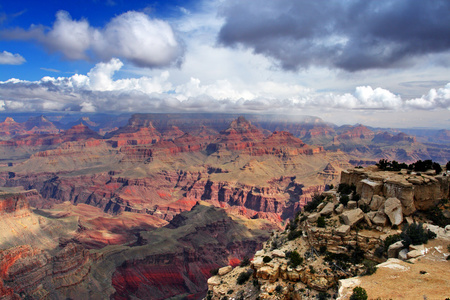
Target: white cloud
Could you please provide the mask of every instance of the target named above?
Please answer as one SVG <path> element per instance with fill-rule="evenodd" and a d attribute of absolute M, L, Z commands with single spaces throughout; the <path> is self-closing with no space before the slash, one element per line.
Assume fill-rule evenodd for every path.
<path fill-rule="evenodd" d="M 59 11 L 56 15 L 56 20 L 51 29 L 47 32 L 43 26 L 33 26 L 28 30 L 21 29 L 9 30 L 4 30 L 0 33 L 4 38 L 14 40 L 35 40 L 45 46 L 48 51 L 62 53 L 65 58 L 71 60 L 88 60 L 92 57 L 88 54 L 92 52 L 94 56 L 106 61 L 114 57 L 119 57 L 127 60 L 138 66 L 152 68 L 180 64 L 184 54 L 184 47 L 170 25 L 165 20 L 153 19 L 141 12 L 131 11 L 119 15 L 114 18 L 102 28 L 91 27 L 87 19 L 73 20 L 67 11 Z"/>
<path fill-rule="evenodd" d="M 93 48 L 98 56 L 106 60 L 115 57 L 121 57 L 125 58 L 138 66 L 145 67 L 151 66 L 158 67 L 169 65 L 172 63 L 180 63 L 184 50 L 174 33 L 170 25 L 164 21 L 155 19 L 151 19 L 146 15 L 142 13 L 133 11 L 129 11 L 114 18 L 101 30 L 95 30 L 93 40 Z"/>
<path fill-rule="evenodd" d="M 0 66 L 1 64 L 14 65 L 18 65 L 22 64 L 26 62 L 25 58 L 24 58 L 19 54 L 14 54 L 7 51 L 2 51 L 4 52 L 0 52 Z"/>
<path fill-rule="evenodd" d="M 124 66 L 119 59 L 115 58 L 106 63 L 100 62 L 85 75 L 77 74 L 70 77 L 43 77 L 40 81 L 31 82 L 13 79 L 0 83 L 0 97 L 4 102 L 4 110 L 76 110 L 85 112 L 104 111 L 118 111 L 122 110 L 138 112 L 195 111 L 252 112 L 283 113 L 300 113 L 307 109 L 313 110 L 320 107 L 323 111 L 336 110 L 375 110 L 450 109 L 450 84 L 438 89 L 432 89 L 423 97 L 406 100 L 386 89 L 367 86 L 356 87 L 353 93 L 323 93 L 297 85 L 273 81 L 261 81 L 247 86 L 227 80 L 218 80 L 204 85 L 199 78 L 191 78 L 186 82 L 176 85 L 171 82 L 171 75 L 167 70 L 151 77 L 143 76 L 136 78 L 114 79 L 114 74 Z"/>
<path fill-rule="evenodd" d="M 423 95 L 422 97 L 418 98 L 411 99 L 406 101 L 406 105 L 413 108 L 420 109 L 428 109 L 441 108 L 450 110 L 450 82 L 445 87 L 437 89 L 431 89 L 427 95 Z"/>
<path fill-rule="evenodd" d="M 73 60 L 84 59 L 88 59 L 86 52 L 91 45 L 92 35 L 92 31 L 87 20 L 74 21 L 67 11 L 59 11 L 56 15 L 56 20 L 51 31 L 48 32 L 48 34 L 41 37 L 41 42 L 51 51 L 59 51 L 63 53 L 66 58 Z"/>

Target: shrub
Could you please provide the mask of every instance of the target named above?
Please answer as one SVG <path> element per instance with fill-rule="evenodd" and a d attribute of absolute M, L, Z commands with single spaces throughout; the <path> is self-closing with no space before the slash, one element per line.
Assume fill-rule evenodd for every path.
<path fill-rule="evenodd" d="M 338 192 L 342 195 L 348 195 L 352 193 L 352 186 L 349 185 L 345 183 L 340 183 L 342 184 L 339 184 L 338 188 Z"/>
<path fill-rule="evenodd" d="M 263 261 L 265 263 L 267 263 L 271 261 L 273 259 L 269 256 L 264 256 Z"/>
<path fill-rule="evenodd" d="M 446 164 L 446 170 L 449 171 L 450 171 L 450 162 L 449 160 Z"/>
<path fill-rule="evenodd" d="M 320 245 L 319 251 L 322 255 L 323 254 L 327 251 L 327 246 L 326 245 L 322 245 L 321 247 Z"/>
<path fill-rule="evenodd" d="M 253 272 L 250 268 L 249 270 L 241 272 L 238 277 L 237 280 L 237 284 L 241 285 L 248 281 Z"/>
<path fill-rule="evenodd" d="M 304 210 L 308 212 L 310 212 L 316 209 L 317 207 L 325 198 L 323 195 L 314 195 L 312 200 L 305 205 Z"/>
<path fill-rule="evenodd" d="M 287 237 L 288 237 L 288 240 L 292 240 L 296 239 L 302 235 L 302 230 L 293 230 L 295 231 L 290 231 Z"/>
<path fill-rule="evenodd" d="M 445 226 L 450 224 L 450 218 L 446 218 L 440 209 L 436 206 L 430 209 L 431 210 L 426 211 L 426 217 L 430 220 L 436 225 L 440 226 L 441 227 L 445 227 Z M 441 199 L 441 203 L 445 202 L 445 199 L 443 202 Z"/>
<path fill-rule="evenodd" d="M 277 285 L 275 289 L 276 292 L 279 293 L 282 291 L 283 287 L 281 285 Z"/>
<path fill-rule="evenodd" d="M 230 289 L 232 290 L 228 290 L 227 293 L 228 294 L 233 294 L 234 290 Z"/>
<path fill-rule="evenodd" d="M 326 226 L 325 218 L 322 216 L 320 216 L 317 221 L 317 227 L 321 228 L 325 228 Z"/>
<path fill-rule="evenodd" d="M 369 260 L 364 260 L 363 262 L 365 270 L 364 271 L 363 276 L 367 275 L 371 275 L 375 273 L 377 269 L 376 264 L 376 262 Z"/>
<path fill-rule="evenodd" d="M 405 241 L 404 244 L 407 248 L 410 244 L 414 245 L 418 245 L 427 243 L 429 239 L 432 239 L 436 237 L 436 234 L 435 234 L 429 230 L 424 229 L 423 227 L 423 223 L 412 223 L 412 224 L 404 226 L 401 236 L 404 241 Z"/>
<path fill-rule="evenodd" d="M 240 267 L 244 267 L 249 265 L 250 263 L 250 259 L 248 257 L 244 257 L 240 263 Z"/>
<path fill-rule="evenodd" d="M 303 259 L 300 255 L 296 250 L 293 250 L 289 255 L 290 262 L 288 263 L 294 268 L 303 263 Z"/>
<path fill-rule="evenodd" d="M 355 287 L 353 290 L 353 292 L 350 298 L 350 300 L 367 300 L 368 298 L 366 290 L 360 287 Z"/>

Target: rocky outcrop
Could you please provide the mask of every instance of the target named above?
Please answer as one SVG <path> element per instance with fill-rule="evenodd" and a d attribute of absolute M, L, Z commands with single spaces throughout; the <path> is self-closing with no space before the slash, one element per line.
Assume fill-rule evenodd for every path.
<path fill-rule="evenodd" d="M 379 171 L 377 167 L 373 166 L 365 169 L 352 169 L 342 172 L 341 177 L 341 182 L 347 184 L 356 186 L 356 190 L 359 195 L 369 203 L 374 203 L 371 208 L 373 211 L 379 204 L 379 196 L 386 198 L 396 198 L 400 200 L 403 214 L 407 216 L 412 214 L 417 210 L 426 210 L 435 206 L 440 199 L 449 197 L 449 187 L 450 181 L 448 176 L 419 174 L 411 173 L 412 174 L 384 171 Z"/>

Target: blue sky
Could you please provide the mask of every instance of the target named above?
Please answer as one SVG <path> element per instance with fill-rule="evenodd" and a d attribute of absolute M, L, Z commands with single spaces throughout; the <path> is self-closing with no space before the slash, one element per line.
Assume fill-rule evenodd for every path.
<path fill-rule="evenodd" d="M 18 1 L 0 3 L 0 110 L 6 113 L 11 111 L 158 112 L 176 112 L 215 111 L 237 113 L 267 113 L 316 115 L 334 123 L 361 123 L 374 126 L 397 127 L 416 126 L 450 128 L 450 2 L 445 0 L 427 1 L 412 0 L 348 1 L 267 0 L 153 1 L 92 0 L 76 1 Z"/>

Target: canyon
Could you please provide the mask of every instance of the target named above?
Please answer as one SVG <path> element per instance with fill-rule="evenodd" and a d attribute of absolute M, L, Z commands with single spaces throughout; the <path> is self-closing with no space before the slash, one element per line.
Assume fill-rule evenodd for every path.
<path fill-rule="evenodd" d="M 345 172 L 354 165 L 369 166 L 384 157 L 408 162 L 432 157 L 443 164 L 449 156 L 447 147 L 426 146 L 407 134 L 375 131 L 361 125 L 338 128 L 313 117 L 306 117 L 294 122 L 252 115 L 200 114 L 135 114 L 125 123 L 122 116 L 117 124 L 100 117 L 95 123 L 85 116 L 69 127 L 40 116 L 23 123 L 17 123 L 10 117 L 0 124 L 0 209 L 2 234 L 0 238 L 1 274 L 0 291 L 4 300 L 27 296 L 38 299 L 49 297 L 57 299 L 74 298 L 92 299 L 103 298 L 126 299 L 153 295 L 153 300 L 178 296 L 199 299 L 205 296 L 210 271 L 226 265 L 235 266 L 261 248 L 273 230 L 283 230 L 290 219 L 317 195 L 327 191 L 342 180 L 348 184 L 354 184 L 367 196 L 373 175 L 363 179 L 358 171 Z M 384 183 L 385 197 L 396 196 L 404 206 L 405 211 L 432 207 L 428 195 L 438 189 L 432 185 L 416 192 L 397 193 L 398 187 L 417 184 L 414 180 L 391 185 Z M 422 185 L 431 185 L 441 181 L 433 177 Z M 364 186 L 357 183 L 366 180 Z M 411 199 L 419 199 L 411 205 Z"/>

